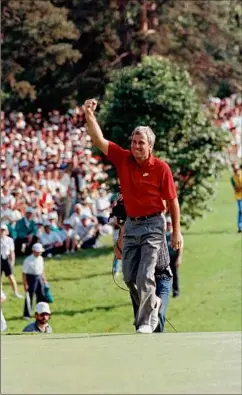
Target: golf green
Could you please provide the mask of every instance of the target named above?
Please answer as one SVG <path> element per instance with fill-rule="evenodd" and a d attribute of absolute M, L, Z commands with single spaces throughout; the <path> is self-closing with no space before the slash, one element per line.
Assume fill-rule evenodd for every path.
<path fill-rule="evenodd" d="M 43 335 L 34 334 L 24 335 L 2 335 L 1 340 L 2 345 L 1 394 L 135 394 L 241 394 L 241 335 L 238 331 L 229 333 L 174 333 L 146 335 L 128 334 L 111 334 L 107 335 L 97 334 L 88 335 L 82 334 L 75 334 L 65 335 L 61 334 Z"/>

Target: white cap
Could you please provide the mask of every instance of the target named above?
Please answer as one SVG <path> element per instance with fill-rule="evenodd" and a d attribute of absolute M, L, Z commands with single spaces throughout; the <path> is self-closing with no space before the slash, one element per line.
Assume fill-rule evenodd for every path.
<path fill-rule="evenodd" d="M 36 188 L 33 186 L 28 186 L 27 188 L 27 192 L 32 192 L 36 191 Z"/>
<path fill-rule="evenodd" d="M 35 312 L 38 314 L 46 313 L 51 314 L 50 308 L 48 303 L 44 302 L 40 302 L 36 305 L 35 310 Z"/>
<path fill-rule="evenodd" d="M 50 214 L 49 212 L 48 219 L 50 220 L 58 218 L 57 217 L 56 212 L 51 212 Z"/>
<path fill-rule="evenodd" d="M 36 252 L 44 252 L 44 249 L 41 243 L 36 243 L 32 246 L 32 250 Z"/>
<path fill-rule="evenodd" d="M 47 227 L 51 227 L 52 226 L 50 222 L 49 221 L 45 221 L 43 224 L 44 227 L 49 226 Z"/>
<path fill-rule="evenodd" d="M 70 219 L 65 219 L 63 222 L 64 225 L 68 225 L 72 226 L 72 223 Z"/>
<path fill-rule="evenodd" d="M 8 231 L 8 228 L 6 224 L 2 223 L 1 224 L 1 230 L 4 230 Z"/>
<path fill-rule="evenodd" d="M 31 207 L 27 207 L 26 209 L 26 213 L 34 213 L 34 209 Z"/>
<path fill-rule="evenodd" d="M 84 152 L 86 154 L 91 154 L 93 152 L 89 149 L 85 149 Z"/>
<path fill-rule="evenodd" d="M 26 160 L 24 160 L 20 162 L 19 166 L 20 168 L 29 166 L 29 162 Z"/>
<path fill-rule="evenodd" d="M 42 179 L 39 181 L 39 185 L 42 186 L 46 186 L 46 180 L 44 179 Z"/>

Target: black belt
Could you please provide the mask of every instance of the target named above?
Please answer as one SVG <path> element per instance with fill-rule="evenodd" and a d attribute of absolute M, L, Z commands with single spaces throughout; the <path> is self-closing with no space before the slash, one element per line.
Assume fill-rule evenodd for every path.
<path fill-rule="evenodd" d="M 153 214 L 147 216 L 129 217 L 132 221 L 143 221 L 156 216 L 160 216 L 161 214 L 161 212 L 157 212 Z"/>

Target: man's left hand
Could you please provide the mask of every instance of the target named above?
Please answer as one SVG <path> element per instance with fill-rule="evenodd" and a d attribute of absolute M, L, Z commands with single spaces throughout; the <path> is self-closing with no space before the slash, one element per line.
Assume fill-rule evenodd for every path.
<path fill-rule="evenodd" d="M 182 246 L 182 238 L 180 230 L 179 232 L 177 232 L 173 231 L 172 235 L 172 239 L 171 244 L 172 248 L 176 250 L 180 249 Z"/>

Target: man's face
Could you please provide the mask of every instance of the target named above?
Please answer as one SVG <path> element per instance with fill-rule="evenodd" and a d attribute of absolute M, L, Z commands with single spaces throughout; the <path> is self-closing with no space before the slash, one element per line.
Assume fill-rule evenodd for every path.
<path fill-rule="evenodd" d="M 45 312 L 44 312 L 40 314 L 35 313 L 35 318 L 37 322 L 41 325 L 45 324 L 49 321 L 50 317 L 50 314 L 49 314 Z"/>
<path fill-rule="evenodd" d="M 136 160 L 147 160 L 151 152 L 152 148 L 149 142 L 148 141 L 147 134 L 145 133 L 137 133 L 132 136 L 131 145 L 131 151 L 133 155 Z"/>
<path fill-rule="evenodd" d="M 32 218 L 32 213 L 28 212 L 27 211 L 25 215 L 28 221 L 29 220 Z"/>

